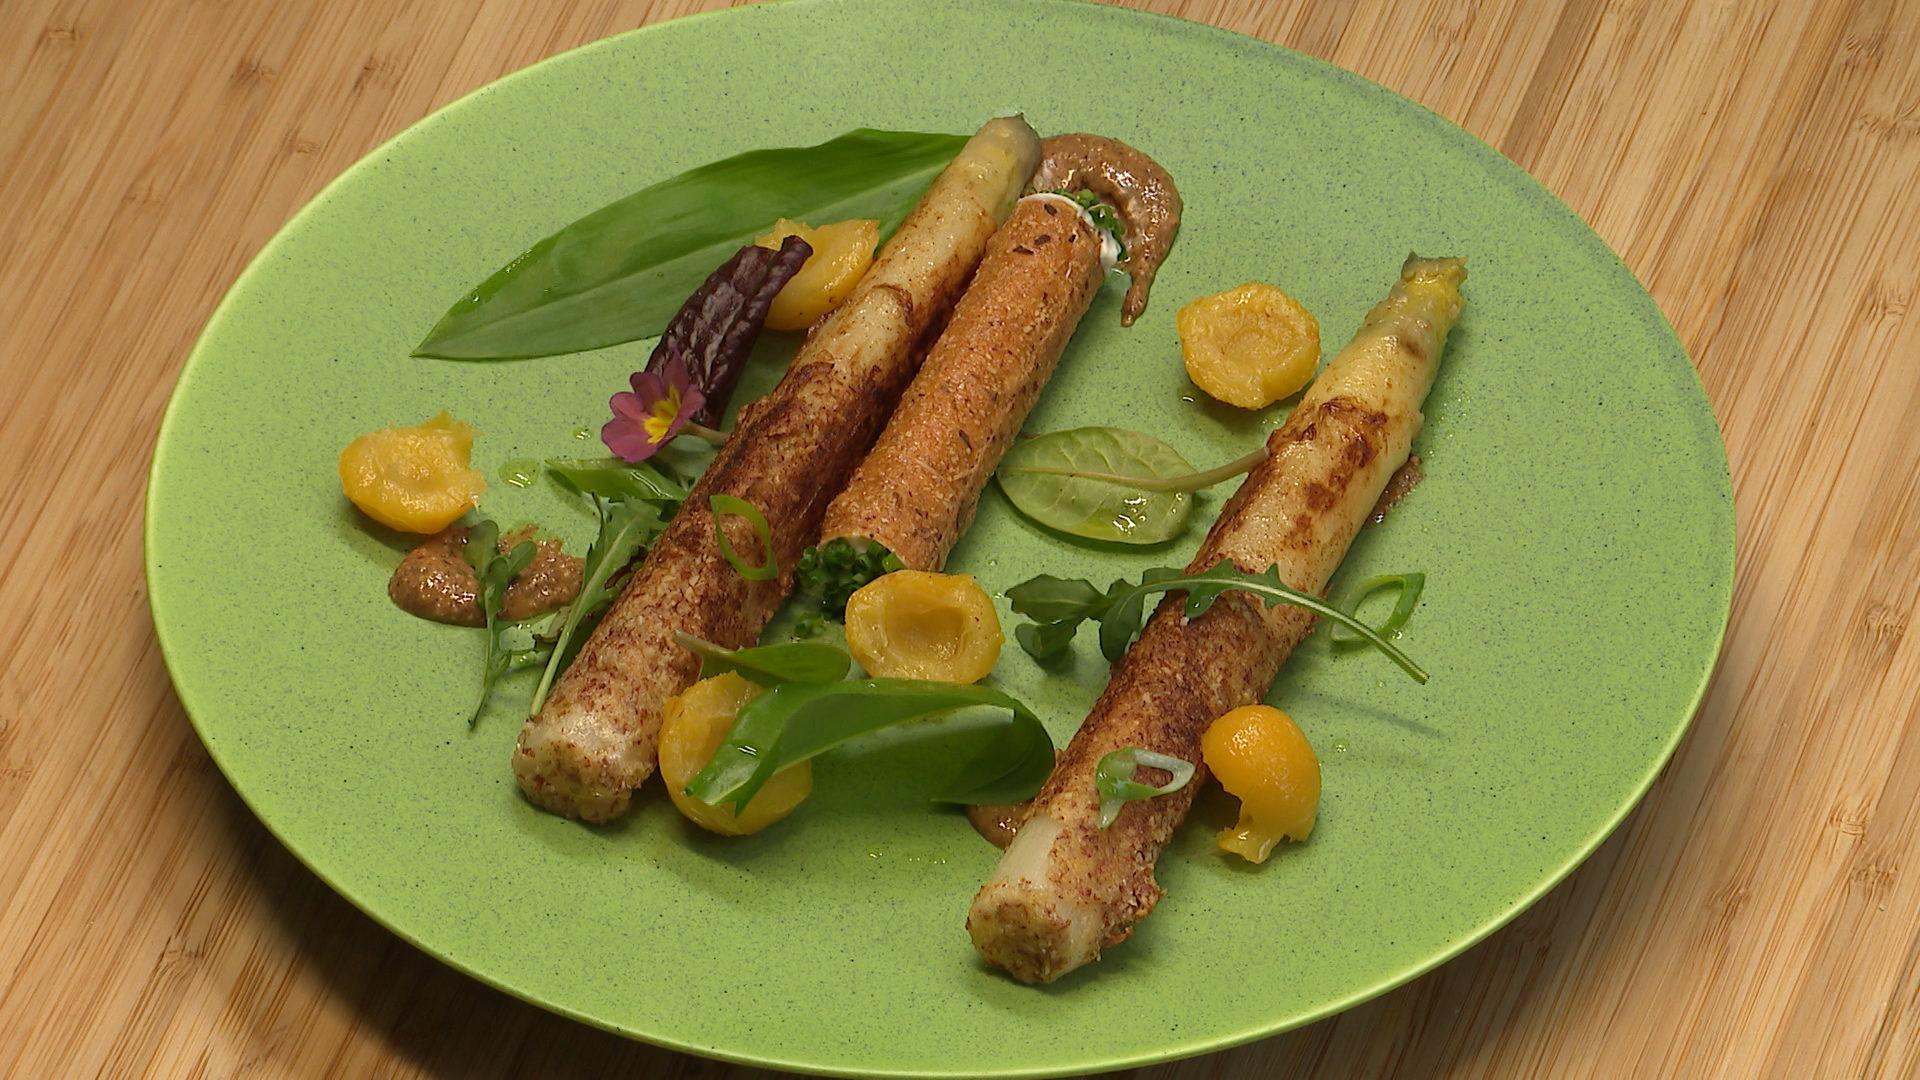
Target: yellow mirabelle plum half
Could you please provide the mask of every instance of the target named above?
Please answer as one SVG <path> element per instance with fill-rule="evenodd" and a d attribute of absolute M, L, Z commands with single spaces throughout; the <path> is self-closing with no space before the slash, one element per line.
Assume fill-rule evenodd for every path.
<path fill-rule="evenodd" d="M 1322 785 L 1318 757 L 1296 724 L 1285 712 L 1267 705 L 1251 705 L 1232 710 L 1215 721 L 1201 738 L 1205 765 L 1227 791 L 1242 801 L 1237 825 L 1218 834 L 1219 847 L 1256 863 L 1263 862 L 1281 838 L 1305 841 L 1314 825 Z"/>
<path fill-rule="evenodd" d="M 659 745 L 659 771 L 676 808 L 692 822 L 712 832 L 732 836 L 752 834 L 789 815 L 811 792 L 811 761 L 804 761 L 774 774 L 749 801 L 744 811 L 736 812 L 734 805 L 712 806 L 685 794 L 685 786 L 706 766 L 725 739 L 739 710 L 765 690 L 732 671 L 699 681 L 665 703 Z"/>
<path fill-rule="evenodd" d="M 768 311 L 764 325 L 773 330 L 804 330 L 836 307 L 847 297 L 871 263 L 879 241 L 878 220 L 851 219 L 814 228 L 782 217 L 771 232 L 756 238 L 757 245 L 777 249 L 787 235 L 798 235 L 814 249 L 798 273 L 781 288 Z"/>
<path fill-rule="evenodd" d="M 1276 287 L 1255 281 L 1226 292 L 1196 299 L 1179 310 L 1176 319 L 1186 370 L 1196 386 L 1219 401 L 1242 408 L 1259 409 L 1297 392 L 1310 382 L 1317 368 L 1320 352 L 1318 323 L 1302 305 Z"/>
<path fill-rule="evenodd" d="M 382 429 L 354 439 L 340 455 L 339 471 L 345 495 L 374 521 L 400 531 L 424 534 L 436 533 L 452 524 L 478 503 L 486 487 L 484 474 L 468 468 L 475 429 L 444 412 L 416 427 Z"/>
<path fill-rule="evenodd" d="M 978 681 L 991 671 L 997 661 L 1004 638 L 990 598 L 970 576 L 901 570 L 879 577 L 853 593 L 847 605 L 845 625 L 848 648 L 868 673 L 877 677 L 922 679 L 967 684 Z"/>

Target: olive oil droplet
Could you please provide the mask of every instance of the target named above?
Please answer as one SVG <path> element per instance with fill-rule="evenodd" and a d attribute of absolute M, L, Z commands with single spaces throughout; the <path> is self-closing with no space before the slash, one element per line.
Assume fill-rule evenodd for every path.
<path fill-rule="evenodd" d="M 500 471 L 501 479 L 509 485 L 520 488 L 530 488 L 539 478 L 541 466 L 537 460 L 523 458 L 511 460 L 503 464 Z"/>

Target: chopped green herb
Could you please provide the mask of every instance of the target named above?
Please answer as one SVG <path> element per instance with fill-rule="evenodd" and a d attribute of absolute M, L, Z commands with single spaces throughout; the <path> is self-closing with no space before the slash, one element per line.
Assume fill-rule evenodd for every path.
<path fill-rule="evenodd" d="M 1382 637 L 1391 635 L 1406 623 L 1417 606 L 1424 584 L 1425 573 L 1375 575 L 1361 582 L 1349 591 L 1346 602 L 1340 606 L 1357 621 L 1359 617 L 1359 605 L 1375 592 L 1390 587 L 1397 587 L 1396 603 L 1387 619 L 1373 630 Z M 1335 622 L 1328 627 L 1329 641 L 1336 646 L 1349 647 L 1362 643 L 1365 639 L 1342 623 Z"/>
<path fill-rule="evenodd" d="M 1125 225 L 1117 209 L 1105 202 L 1093 191 L 1083 188 L 1076 192 L 1060 191 L 1056 193 L 1067 197 L 1085 209 L 1095 225 L 1110 234 L 1118 246 L 1118 260 L 1125 260 L 1127 253 L 1124 237 Z"/>
<path fill-rule="evenodd" d="M 745 499 L 727 495 L 710 495 L 708 501 L 714 516 L 715 536 L 722 555 L 743 578 L 754 581 L 765 581 L 777 577 L 779 570 L 772 542 L 770 526 L 758 509 Z M 764 562 L 758 566 L 748 565 L 736 554 L 726 536 L 720 520 L 721 516 L 728 514 L 745 518 L 753 528 L 765 555 Z"/>
<path fill-rule="evenodd" d="M 1130 746 L 1109 753 L 1101 758 L 1096 768 L 1095 783 L 1102 800 L 1097 826 L 1104 830 L 1116 820 L 1125 802 L 1150 798 L 1178 791 L 1191 781 L 1195 773 L 1195 765 L 1183 759 L 1148 750 L 1137 746 Z M 1138 767 L 1158 768 L 1172 774 L 1168 784 L 1156 787 L 1135 780 L 1134 776 Z"/>
<path fill-rule="evenodd" d="M 796 566 L 796 582 L 802 590 L 819 598 L 825 613 L 836 619 L 843 619 L 848 600 L 855 591 L 880 576 L 904 568 L 904 564 L 882 545 L 870 541 L 858 548 L 849 538 L 839 537 L 803 552 Z"/>

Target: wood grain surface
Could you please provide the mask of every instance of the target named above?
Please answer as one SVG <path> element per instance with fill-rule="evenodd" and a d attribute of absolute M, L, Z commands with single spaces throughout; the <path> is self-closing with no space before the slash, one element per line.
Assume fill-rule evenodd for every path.
<path fill-rule="evenodd" d="M 1464 126 L 1538 177 L 1598 231 L 1645 283 L 1694 358 L 1727 439 L 1738 509 L 1738 572 L 1728 644 L 1706 703 L 1675 759 L 1628 822 L 1572 878 L 1487 941 L 1426 977 L 1326 1022 L 1224 1053 L 1136 1072 L 1150 1078 L 1544 1077 L 1912 1077 L 1920 1075 L 1920 653 L 1906 638 L 1920 586 L 1920 320 L 1920 0 L 1469 0 L 1231 3 L 1218 0 L 1147 0 L 1131 5 L 1221 25 L 1323 58 L 1397 90 Z M 364 917 L 305 869 L 247 812 L 197 742 L 160 663 L 142 584 L 142 488 L 161 409 L 197 332 L 252 255 L 320 187 L 381 141 L 461 94 L 558 51 L 725 0 L 0 0 L 0 749 L 0 1075 L 15 1077 L 729 1077 L 764 1075 L 629 1042 L 548 1014 L 445 968 Z"/>

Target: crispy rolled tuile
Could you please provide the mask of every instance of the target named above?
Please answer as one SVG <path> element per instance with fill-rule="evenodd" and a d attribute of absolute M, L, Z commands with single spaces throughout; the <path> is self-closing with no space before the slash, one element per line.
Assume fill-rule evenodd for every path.
<path fill-rule="evenodd" d="M 1075 191 L 1085 187 L 1114 205 L 1125 222 L 1123 241 L 1128 253 L 1118 266 L 1130 277 L 1130 286 L 1122 304 L 1121 325 L 1130 326 L 1145 309 L 1154 276 L 1178 234 L 1183 203 L 1170 177 L 1155 161 L 1131 146 L 1107 137 L 1082 133 L 1051 136 L 1043 142 L 1043 160 L 1029 188 L 1035 191 Z"/>
<path fill-rule="evenodd" d="M 842 494 L 831 504 L 821 531 L 824 538 L 855 537 L 882 544 L 912 570 L 937 571 L 973 516 L 979 495 L 1048 381 L 1060 356 L 1099 287 L 1103 275 L 1100 232 L 1067 199 L 1024 199 L 991 241 L 974 280 L 880 438 Z"/>
<path fill-rule="evenodd" d="M 796 556 L 815 537 L 826 506 L 874 440 L 915 369 L 920 341 L 951 307 L 1038 160 L 1038 138 L 1018 117 L 992 120 L 978 132 L 934 182 L 843 305 L 814 328 L 783 379 L 767 396 L 742 408 L 730 438 L 539 711 L 526 721 L 511 759 L 516 779 L 530 801 L 553 812 L 602 823 L 626 811 L 633 790 L 655 770 L 662 703 L 694 682 L 701 660 L 671 641 L 675 629 L 730 648 L 751 645 L 789 592 Z M 778 577 L 757 583 L 741 577 L 721 554 L 707 497 L 720 493 L 752 502 L 770 525 Z M 722 521 L 732 548 L 756 564 L 762 547 L 746 521 L 729 516 Z"/>
<path fill-rule="evenodd" d="M 1100 286 L 1110 257 L 1102 231 L 1068 199 L 1043 193 L 1025 198 L 991 242 L 969 289 L 876 445 L 828 512 L 821 539 L 879 543 L 910 569 L 937 571 L 972 520 L 979 497 L 1039 397 Z M 1155 237 L 1127 260 L 1145 268 L 1145 282 L 1135 281 L 1141 302 L 1177 228 L 1178 196 L 1169 177 L 1144 154 L 1115 140 L 1077 134 L 1043 141 L 1048 151 L 1036 174 L 1088 181 L 1098 193 L 1119 200 L 1127 231 Z M 1123 192 L 1109 182 L 1114 175 L 1153 175 Z M 1157 215 L 1151 228 L 1137 230 L 1130 212 Z M 1171 225 L 1162 219 L 1169 199 L 1174 217 Z M 1067 160 L 1053 159 L 1055 147 Z"/>
<path fill-rule="evenodd" d="M 1026 983 L 1048 982 L 1097 958 L 1104 947 L 1123 941 L 1163 893 L 1153 878 L 1154 863 L 1206 777 L 1203 763 L 1193 783 L 1172 795 L 1128 803 L 1108 830 L 1097 828 L 1099 801 L 1093 774 L 1102 756 L 1132 745 L 1200 763 L 1200 738 L 1214 718 L 1264 697 L 1285 658 L 1312 627 L 1313 615 L 1290 604 L 1268 608 L 1245 593 L 1227 592 L 1196 620 L 1183 617 L 1184 593 L 1169 593 L 1110 676 L 1109 684 L 1074 738 L 970 910 L 966 927 L 983 959 Z M 1408 455 L 1448 332 L 1463 305 L 1458 289 L 1466 274 L 1461 260 L 1408 258 L 1397 284 L 1267 442 L 1267 454 L 1225 506 L 1187 570 L 1203 571 L 1226 557 L 1242 570 L 1257 572 L 1277 563 L 1283 581 L 1306 592 L 1322 592 L 1391 475 Z"/>

